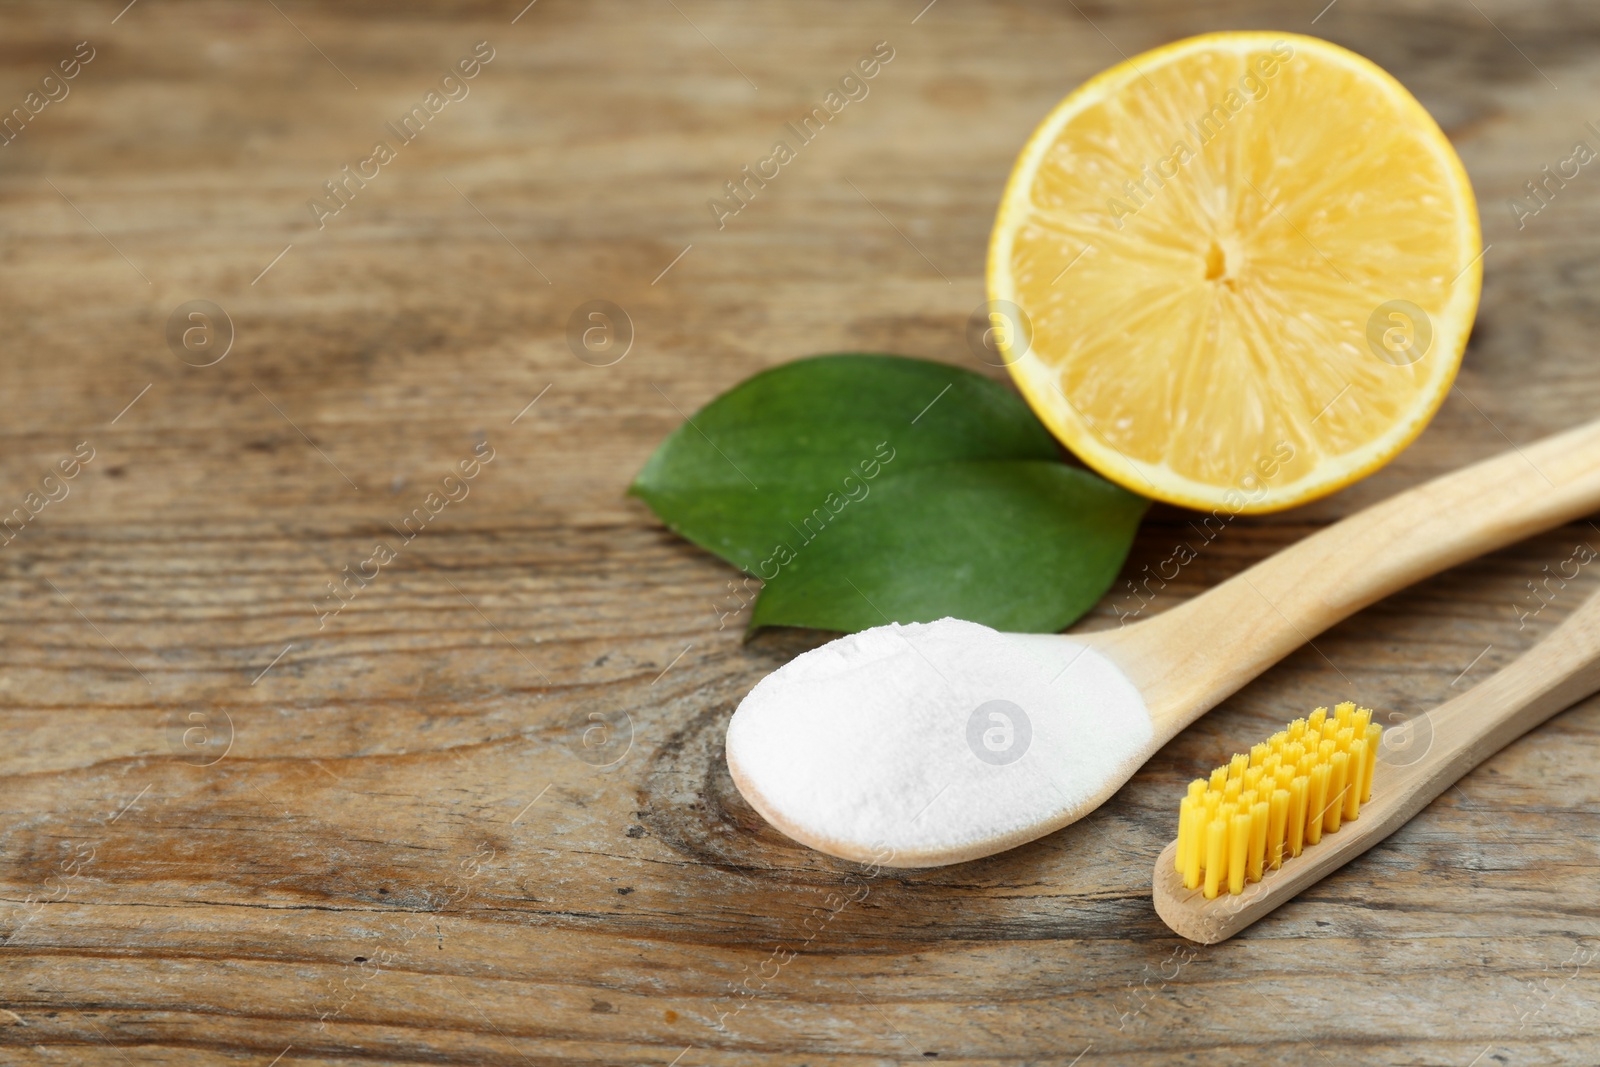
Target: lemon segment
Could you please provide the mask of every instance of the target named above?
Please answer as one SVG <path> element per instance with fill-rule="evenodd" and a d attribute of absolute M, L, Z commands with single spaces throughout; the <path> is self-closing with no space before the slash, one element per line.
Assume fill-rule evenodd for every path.
<path fill-rule="evenodd" d="M 999 333 L 1000 348 L 1021 391 L 1054 434 L 1094 469 L 1136 493 L 1184 506 L 1237 513 L 1275 511 L 1331 493 L 1383 465 L 1422 432 L 1457 374 L 1482 285 L 1480 235 L 1474 198 L 1465 170 L 1439 127 L 1404 87 L 1370 61 L 1323 40 L 1292 34 L 1241 32 L 1193 37 L 1136 57 L 1088 81 L 1053 109 L 1025 146 L 1007 183 L 989 249 L 988 296 L 1022 309 L 1027 327 Z"/>

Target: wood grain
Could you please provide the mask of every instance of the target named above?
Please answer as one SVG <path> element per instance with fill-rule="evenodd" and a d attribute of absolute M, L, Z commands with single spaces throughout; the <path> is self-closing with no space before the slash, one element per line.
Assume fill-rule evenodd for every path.
<path fill-rule="evenodd" d="M 1172 607 L 1342 515 L 1428 477 L 1594 417 L 1600 393 L 1593 357 L 1599 180 L 1586 169 L 1519 231 L 1505 202 L 1582 137 L 1600 81 L 1600 11 L 1552 2 L 1257 4 L 755 3 L 332 4 L 99 0 L 8 5 L 0 46 L 0 106 L 12 108 L 82 39 L 97 56 L 0 154 L 1 515 L 82 441 L 95 457 L 0 554 L 0 1063 L 872 1065 L 942 1063 L 1591 1063 L 1600 1040 L 1595 892 L 1598 702 L 1569 710 L 1487 762 L 1386 842 L 1238 938 L 1187 958 L 1150 907 L 1148 876 L 1184 781 L 1291 714 L 1344 697 L 1405 715 L 1430 707 L 1514 658 L 1596 587 L 1592 566 L 1535 602 L 1530 587 L 1600 533 L 1581 521 L 1426 581 L 1335 626 L 1177 737 L 1094 818 L 980 863 L 866 879 L 765 829 L 732 789 L 719 753 L 722 725 L 753 681 L 826 635 L 718 628 L 730 570 L 668 534 L 622 489 L 654 446 L 687 412 L 753 371 L 811 352 L 875 348 L 979 366 L 964 346 L 994 205 L 1016 149 L 1052 102 L 1121 55 L 1218 27 L 1280 27 L 1328 35 L 1392 69 L 1442 121 L 1475 181 L 1489 245 L 1482 311 L 1457 389 L 1416 445 L 1364 484 L 1286 516 L 1236 520 L 1145 603 L 1120 582 L 1083 627 Z M 870 90 L 721 231 L 705 202 L 881 39 L 897 50 Z M 481 40 L 496 58 L 323 229 L 305 205 Z M 314 603 L 481 442 L 497 457 L 350 605 L 320 626 Z M 202 298 L 225 307 L 236 333 L 228 358 L 203 369 L 178 361 L 164 339 L 172 309 Z M 593 298 L 626 308 L 637 338 L 620 364 L 592 367 L 567 348 L 568 315 Z M 1187 513 L 1160 508 L 1147 521 L 1123 577 L 1135 583 L 1195 533 Z M 609 768 L 575 757 L 592 713 L 632 725 Z"/>

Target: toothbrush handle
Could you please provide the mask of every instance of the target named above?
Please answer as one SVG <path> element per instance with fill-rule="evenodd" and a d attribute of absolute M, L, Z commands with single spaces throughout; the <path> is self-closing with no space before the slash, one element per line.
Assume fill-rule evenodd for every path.
<path fill-rule="evenodd" d="M 1144 692 L 1161 743 L 1320 632 L 1370 604 L 1421 579 L 1475 557 L 1600 510 L 1600 424 L 1597 420 L 1429 481 L 1362 510 L 1290 546 L 1205 593 L 1147 621 L 1093 636 Z"/>
<path fill-rule="evenodd" d="M 1397 787 L 1415 795 L 1407 819 L 1485 759 L 1561 711 L 1600 691 L 1600 592 L 1590 596 L 1550 634 L 1504 668 L 1471 689 L 1427 713 L 1425 725 L 1417 719 L 1394 728 L 1415 735 L 1404 740 L 1426 747 L 1409 765 L 1395 769 Z"/>

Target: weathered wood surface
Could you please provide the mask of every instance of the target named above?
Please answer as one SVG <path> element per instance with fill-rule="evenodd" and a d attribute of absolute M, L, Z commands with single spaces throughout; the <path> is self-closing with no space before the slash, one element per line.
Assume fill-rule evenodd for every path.
<path fill-rule="evenodd" d="M 755 370 L 814 351 L 881 348 L 962 362 L 993 207 L 1016 148 L 1056 98 L 1122 54 L 1216 27 L 1313 31 L 1366 52 L 1410 85 L 1457 143 L 1481 198 L 1488 252 L 1482 315 L 1456 392 L 1418 444 L 1368 482 L 1298 513 L 1233 523 L 1144 610 L 1167 607 L 1354 507 L 1448 468 L 1594 416 L 1600 396 L 1594 353 L 1600 179 L 1585 169 L 1519 231 L 1505 200 L 1593 133 L 1600 11 L 1558 3 L 1376 3 L 1244 4 L 1159 5 L 574 3 L 347 4 L 98 2 L 8 5 L 0 38 L 0 105 L 11 108 L 83 39 L 96 57 L 0 154 L 1 513 L 84 441 L 94 459 L 0 554 L 0 1063 L 661 1064 L 1120 1063 L 1589 1064 L 1600 1054 L 1596 822 L 1600 702 L 1583 704 L 1492 759 L 1385 844 L 1229 944 L 1187 949 L 1153 914 L 1148 875 L 1184 780 L 1286 716 L 1347 695 L 1400 713 L 1423 710 L 1517 655 L 1595 587 L 1593 566 L 1537 603 L 1528 587 L 1600 535 L 1582 522 L 1422 584 L 1321 637 L 1175 740 L 1100 813 L 1050 838 L 982 862 L 868 880 L 765 829 L 732 789 L 720 758 L 720 730 L 749 685 L 821 636 L 718 627 L 730 570 L 670 535 L 622 489 L 654 445 L 691 409 Z M 719 232 L 705 202 L 880 40 L 896 54 L 859 100 Z M 479 76 L 319 231 L 305 203 L 483 40 L 496 52 Z M 495 459 L 349 606 L 320 626 L 314 603 L 485 440 Z M 197 298 L 223 305 L 237 330 L 228 358 L 203 369 L 176 360 L 163 336 L 172 309 Z M 567 349 L 567 316 L 591 298 L 627 308 L 638 337 L 622 363 L 591 367 Z M 570 754 L 593 713 L 632 720 L 616 764 L 595 769 Z M 1165 560 L 1190 516 L 1157 508 L 1139 538 L 1127 576 Z M 1134 604 L 1124 588 L 1085 624 L 1105 627 Z"/>

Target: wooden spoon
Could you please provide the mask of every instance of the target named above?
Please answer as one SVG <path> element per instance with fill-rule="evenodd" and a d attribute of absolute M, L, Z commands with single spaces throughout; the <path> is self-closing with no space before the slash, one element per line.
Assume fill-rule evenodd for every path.
<path fill-rule="evenodd" d="M 970 624 L 970 653 L 939 663 L 916 646 L 929 627 L 879 627 L 809 651 L 764 680 L 742 701 L 727 730 L 726 754 L 733 781 L 752 806 L 781 832 L 818 850 L 849 859 L 908 867 L 937 866 L 989 855 L 1055 831 L 1097 807 L 1174 735 L 1310 638 L 1362 608 L 1426 576 L 1600 509 L 1600 420 L 1436 478 L 1332 524 L 1172 610 L 1113 630 L 1074 635 L 1003 634 Z M 1012 763 L 980 767 L 964 712 L 931 722 L 925 709 L 969 700 L 1028 705 L 1033 751 Z M 884 650 L 891 638 L 921 675 L 886 697 L 856 698 L 852 693 L 871 691 L 869 672 L 892 667 Z M 1140 714 L 1141 729 L 1086 753 L 1072 738 L 1097 738 L 1098 719 Z M 1220 529 L 1232 516 L 1216 512 L 1201 524 Z M 816 699 L 797 702 L 795 692 L 805 686 Z M 1126 697 L 1116 694 L 1116 675 L 1125 681 Z"/>
<path fill-rule="evenodd" d="M 1600 690 L 1600 593 L 1587 600 L 1545 639 L 1488 679 L 1423 716 L 1386 731 L 1386 737 L 1403 732 L 1405 743 L 1398 760 L 1387 743 L 1380 751 L 1371 798 L 1354 822 L 1348 822 L 1240 893 L 1207 900 L 1200 889 L 1187 890 L 1174 866 L 1175 841 L 1166 847 L 1157 862 L 1153 886 L 1155 909 L 1168 926 L 1186 938 L 1211 945 L 1232 936 L 1391 834 L 1483 760 L 1569 706 Z"/>

